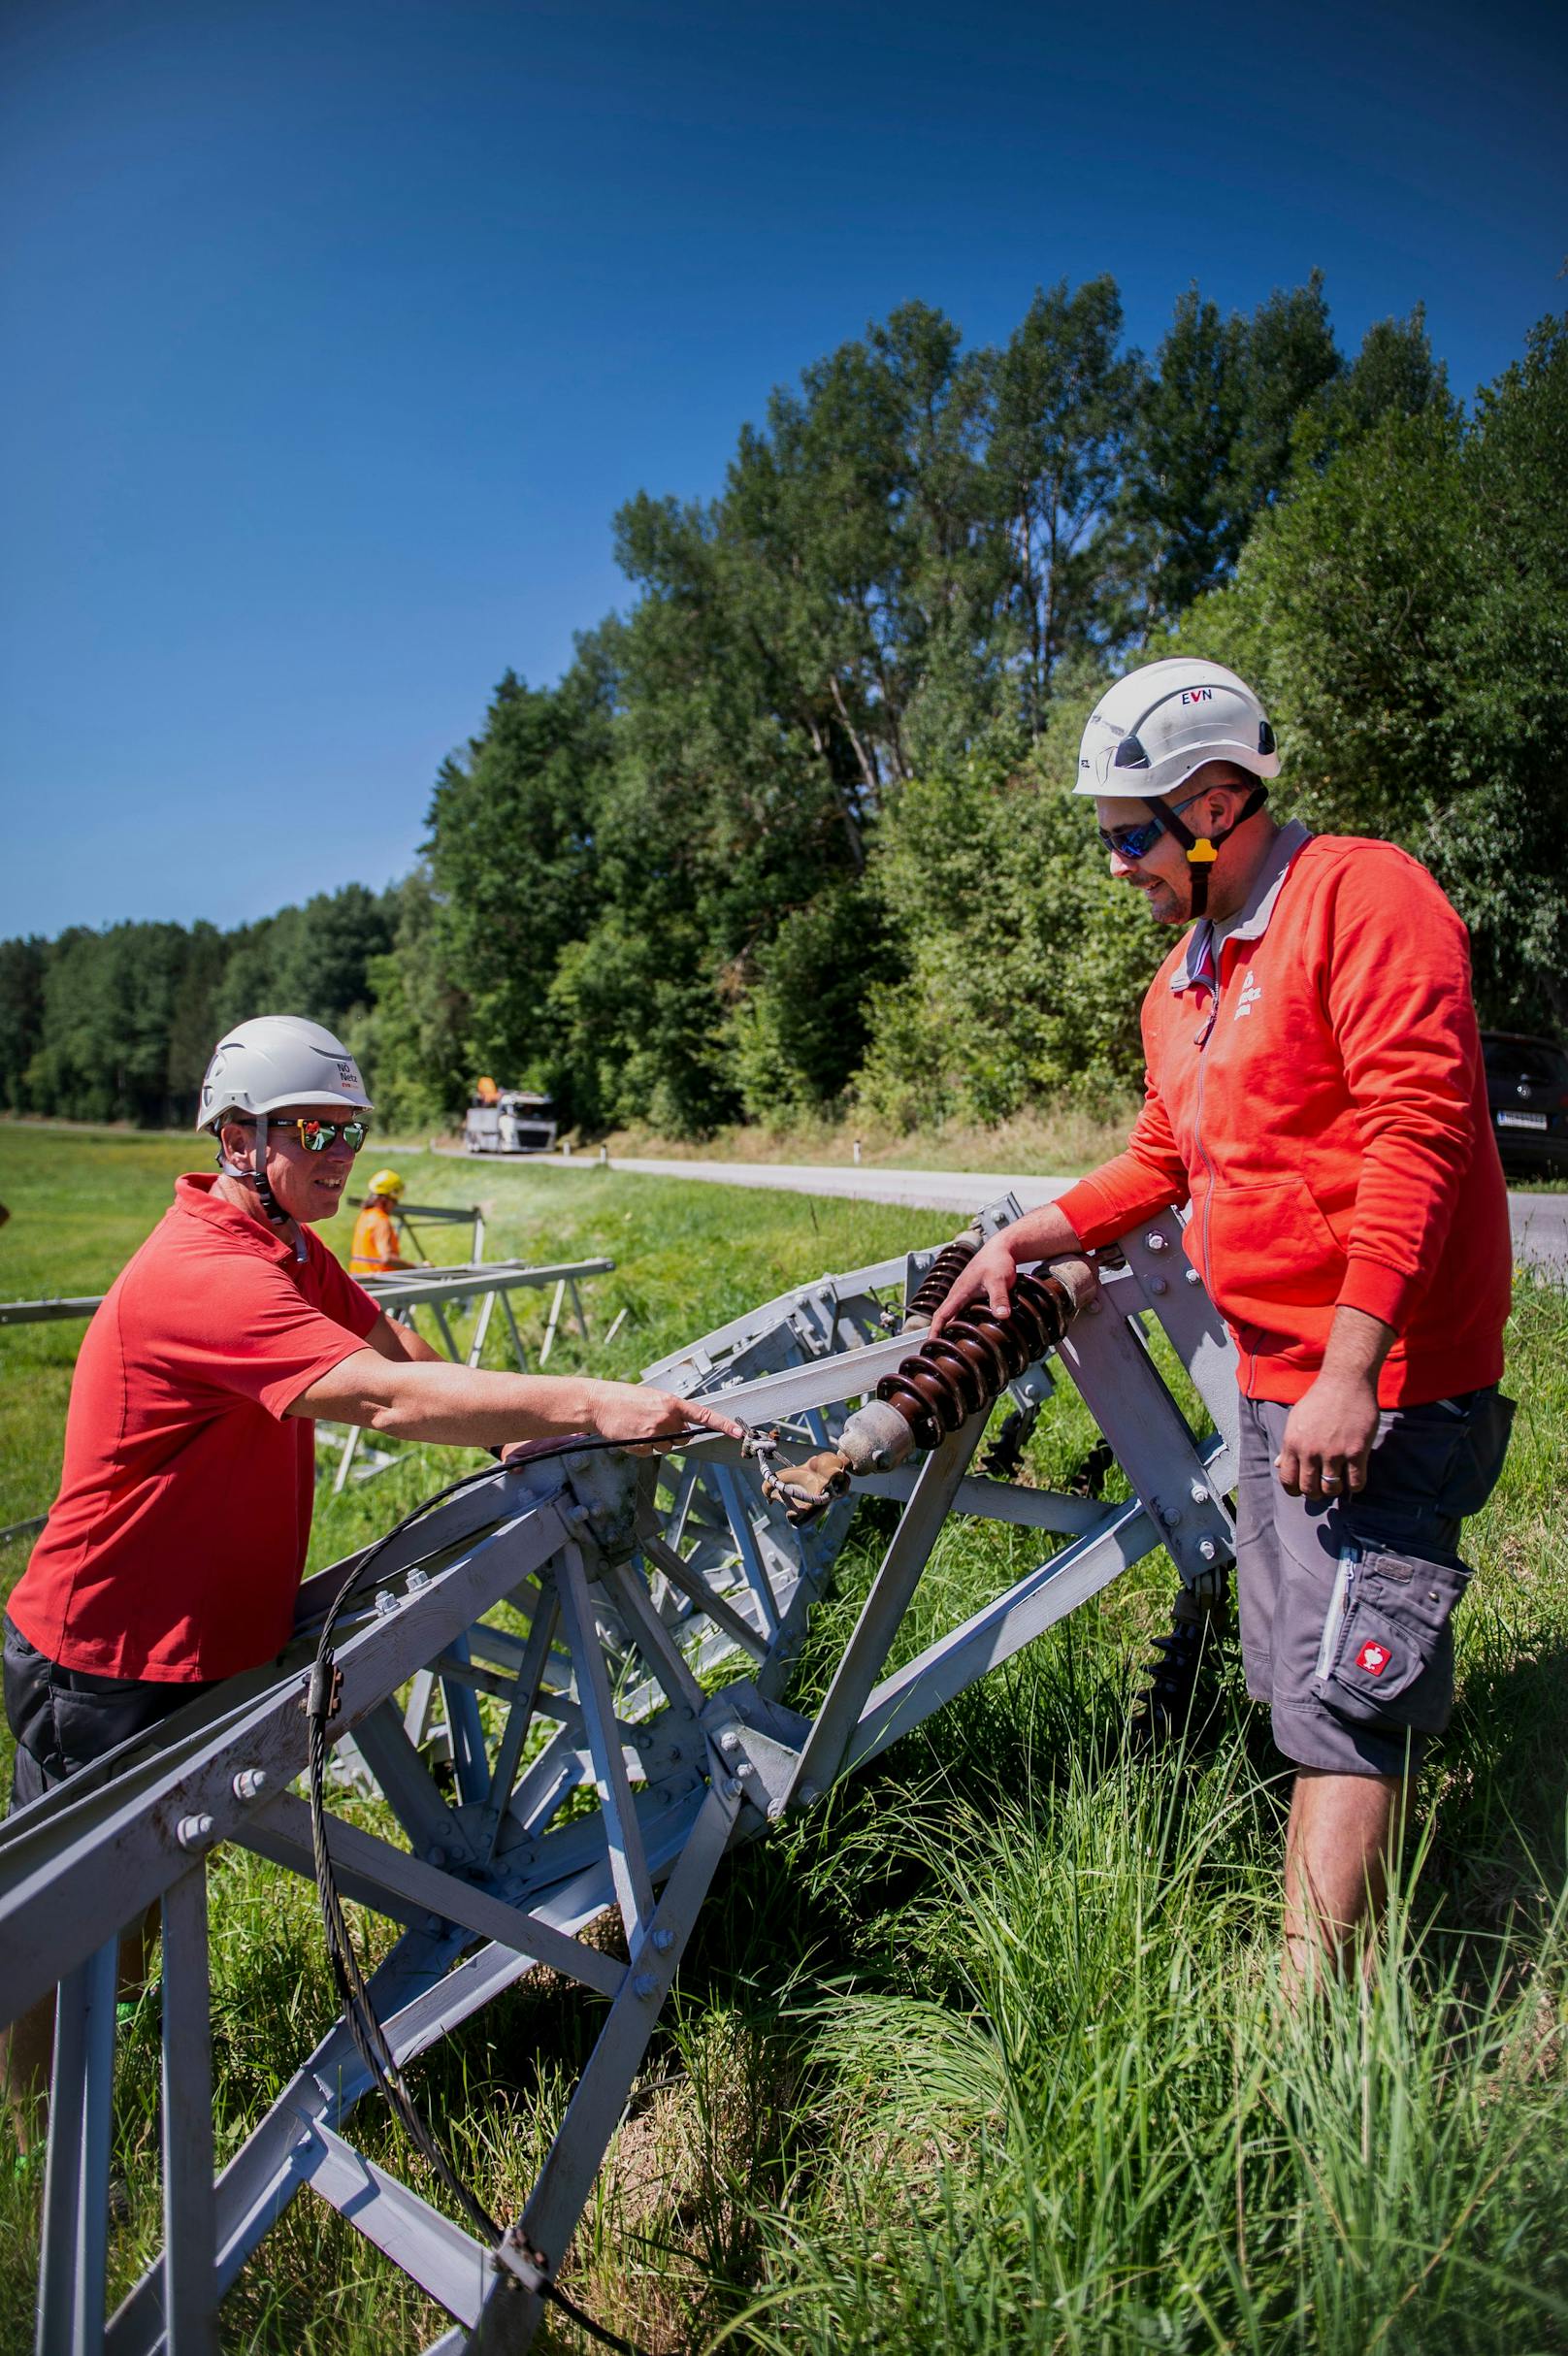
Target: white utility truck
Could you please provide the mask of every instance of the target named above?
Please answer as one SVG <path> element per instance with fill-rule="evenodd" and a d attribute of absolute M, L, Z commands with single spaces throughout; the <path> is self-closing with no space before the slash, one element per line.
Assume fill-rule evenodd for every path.
<path fill-rule="evenodd" d="M 470 1152 L 517 1154 L 543 1153 L 553 1149 L 558 1129 L 552 1101 L 548 1096 L 515 1090 L 504 1090 L 491 1102 L 476 1098 L 471 1103 L 465 1119 L 465 1145 Z"/>

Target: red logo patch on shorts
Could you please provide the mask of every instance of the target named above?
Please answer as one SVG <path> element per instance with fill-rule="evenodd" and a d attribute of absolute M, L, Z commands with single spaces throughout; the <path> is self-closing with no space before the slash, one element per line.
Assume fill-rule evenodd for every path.
<path fill-rule="evenodd" d="M 1356 1656 L 1356 1667 L 1375 1677 L 1382 1675 L 1390 1657 L 1389 1650 L 1374 1639 L 1368 1639 L 1361 1647 Z"/>

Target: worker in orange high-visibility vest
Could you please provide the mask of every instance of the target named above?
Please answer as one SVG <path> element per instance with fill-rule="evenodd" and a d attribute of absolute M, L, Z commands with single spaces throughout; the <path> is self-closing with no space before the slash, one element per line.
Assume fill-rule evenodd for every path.
<path fill-rule="evenodd" d="M 415 1264 L 403 1258 L 393 1213 L 405 1191 L 405 1182 L 395 1170 L 384 1167 L 372 1177 L 365 1204 L 356 1220 L 351 1242 L 349 1271 L 355 1277 L 376 1276 L 407 1269 Z"/>

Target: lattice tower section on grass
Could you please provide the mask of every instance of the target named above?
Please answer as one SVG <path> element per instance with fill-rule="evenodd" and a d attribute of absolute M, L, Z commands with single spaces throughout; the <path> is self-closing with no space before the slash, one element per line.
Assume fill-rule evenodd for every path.
<path fill-rule="evenodd" d="M 341 1626 L 332 1740 L 347 1768 L 326 1832 L 339 1891 L 399 1927 L 369 1985 L 394 2057 L 406 2066 L 539 1965 L 590 1991 L 603 2007 L 599 2032 L 522 2211 L 492 2249 L 354 2146 L 349 2134 L 370 2076 L 340 2018 L 215 2172 L 212 2094 L 225 2058 L 211 2022 L 208 1864 L 221 1843 L 241 1843 L 289 1873 L 312 1874 L 303 1703 L 320 1619 L 350 1566 L 342 1563 L 302 1587 L 295 1643 L 277 1664 L 231 1683 L 0 1827 L 0 2014 L 10 2019 L 58 1986 L 58 2029 L 44 2209 L 38 2347 L 42 2356 L 215 2356 L 221 2297 L 296 2198 L 325 2202 L 430 2294 L 453 2320 L 433 2349 L 526 2349 L 637 2078 L 700 1911 L 728 1851 L 825 1792 L 1161 1545 L 1194 1593 L 1214 1593 L 1232 1559 L 1236 1374 L 1223 1328 L 1166 1217 L 1126 1237 L 1052 1354 L 1014 1380 L 999 1405 L 1032 1419 L 1063 1376 L 1082 1396 L 1134 1493 L 1118 1504 L 988 1478 L 971 1469 L 992 1407 L 971 1414 L 914 1463 L 863 1478 L 811 1525 L 792 1528 L 737 1443 L 709 1435 L 660 1460 L 583 1453 L 488 1478 L 380 1551 Z M 827 1448 L 920 1339 L 900 1326 L 935 1257 L 922 1252 L 800 1286 L 647 1370 L 666 1389 L 723 1400 L 749 1426 L 780 1425 L 785 1446 Z M 154 1902 L 163 1912 L 163 2250 L 106 2319 L 117 1938 Z M 1022 1579 L 889 1675 L 886 1665 L 939 1532 L 954 1512 L 1038 1531 L 1040 1559 Z M 897 1501 L 898 1518 L 819 1707 L 798 1708 L 791 1684 L 802 1642 L 864 1494 Z M 1145 1329 L 1152 1317 L 1166 1333 L 1213 1425 L 1193 1434 L 1154 1364 Z M 391 1839 L 338 1813 L 368 1783 L 384 1799 Z M 981 1216 L 981 1235 L 1020 1215 L 1010 1195 Z M 625 1953 L 606 1951 L 606 1912 L 618 1917 Z"/>

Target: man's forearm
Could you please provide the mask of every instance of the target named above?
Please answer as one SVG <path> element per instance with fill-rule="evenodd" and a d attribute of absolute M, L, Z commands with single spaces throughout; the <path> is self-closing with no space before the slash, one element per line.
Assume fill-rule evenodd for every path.
<path fill-rule="evenodd" d="M 485 1447 L 594 1429 L 587 1384 L 571 1377 L 549 1378 L 473 1369 L 441 1359 L 392 1359 L 367 1348 L 347 1358 L 310 1387 L 290 1412 L 347 1421 L 403 1440 Z"/>
<path fill-rule="evenodd" d="M 491 1447 L 512 1441 L 558 1436 L 594 1428 L 584 1385 L 570 1377 L 552 1378 L 489 1372 L 441 1362 L 408 1361 L 397 1370 L 395 1395 L 374 1413 L 370 1427 L 400 1439 Z"/>
<path fill-rule="evenodd" d="M 1071 1225 L 1055 1204 L 1048 1204 L 1028 1213 L 1021 1219 L 1002 1230 L 995 1240 L 1003 1244 L 1016 1264 L 1082 1255 L 1083 1245 Z"/>
<path fill-rule="evenodd" d="M 401 1362 L 450 1363 L 410 1325 L 389 1318 L 384 1311 L 366 1338 L 369 1347 L 387 1359 Z"/>
<path fill-rule="evenodd" d="M 1385 1359 L 1396 1337 L 1395 1328 L 1368 1312 L 1341 1304 L 1334 1312 L 1319 1379 L 1331 1382 L 1363 1382 L 1375 1387 Z"/>

